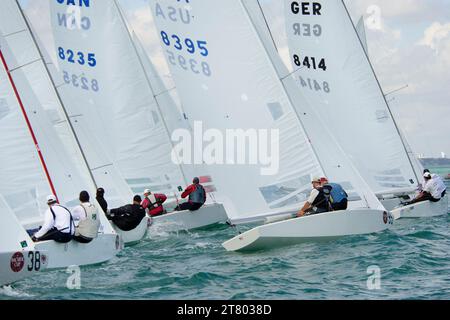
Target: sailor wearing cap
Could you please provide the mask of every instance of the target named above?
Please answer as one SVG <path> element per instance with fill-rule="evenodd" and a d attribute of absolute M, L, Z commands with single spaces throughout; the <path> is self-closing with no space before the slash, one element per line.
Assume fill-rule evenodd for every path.
<path fill-rule="evenodd" d="M 439 179 L 433 178 L 433 176 L 430 172 L 426 171 L 423 176 L 424 178 L 423 189 L 420 193 L 415 199 L 410 202 L 405 204 L 407 205 L 420 202 L 428 201 L 435 202 L 439 202 L 441 198 L 445 195 L 446 187 L 441 183 Z"/>
<path fill-rule="evenodd" d="M 145 189 L 147 190 L 144 190 L 144 199 L 141 204 L 141 205 L 148 213 L 151 217 L 154 217 L 159 216 L 164 214 L 165 212 L 163 205 L 163 203 L 167 200 L 167 196 L 163 194 L 153 194 L 149 189 Z"/>
<path fill-rule="evenodd" d="M 303 207 L 298 213 L 298 217 L 303 217 L 306 213 L 311 211 L 315 214 L 327 212 L 331 210 L 331 206 L 329 196 L 329 194 L 326 194 L 322 186 L 322 182 L 320 177 L 313 177 L 312 182 L 313 190 L 312 190 L 309 198 Z"/>
<path fill-rule="evenodd" d="M 53 240 L 57 242 L 64 243 L 70 242 L 75 231 L 75 227 L 71 213 L 68 209 L 58 204 L 57 199 L 55 195 L 49 195 L 47 198 L 47 204 L 49 207 L 44 215 L 44 223 L 40 230 L 32 237 L 33 241 L 40 241 Z"/>

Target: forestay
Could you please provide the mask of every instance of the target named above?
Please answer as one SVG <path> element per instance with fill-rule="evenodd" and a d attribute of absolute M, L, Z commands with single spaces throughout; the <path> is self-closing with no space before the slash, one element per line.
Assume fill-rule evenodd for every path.
<path fill-rule="evenodd" d="M 236 0 L 221 3 L 220 10 L 217 10 L 217 3 L 205 0 L 186 3 L 173 3 L 169 5 L 161 1 L 152 1 L 152 8 L 163 46 L 185 109 L 191 122 L 202 121 L 203 129 L 217 129 L 214 139 L 225 133 L 227 129 L 241 129 L 245 131 L 254 129 L 269 130 L 268 136 L 276 130 L 279 132 L 279 170 L 272 175 L 264 175 L 262 169 L 268 166 L 251 164 L 231 165 L 214 164 L 209 167 L 215 177 L 218 191 L 223 199 L 229 215 L 233 218 L 237 218 L 297 208 L 305 201 L 311 187 L 310 181 L 311 175 L 323 175 L 324 171 L 294 110 L 290 100 L 266 51 L 241 2 Z M 374 206 L 380 204 L 374 199 Z"/>
<path fill-rule="evenodd" d="M 291 62 L 294 67 L 297 86 L 315 109 L 341 145 L 354 162 L 356 166 L 373 191 L 377 193 L 398 188 L 415 187 L 417 180 L 403 144 L 378 82 L 359 38 L 344 5 L 341 0 L 302 2 L 286 0 L 285 4 L 287 29 Z"/>
<path fill-rule="evenodd" d="M 170 155 L 172 148 L 167 129 L 152 90 L 147 79 L 125 23 L 115 2 L 109 1 L 88 1 L 89 5 L 78 6 L 63 4 L 53 1 L 51 5 L 51 16 L 61 80 L 65 83 L 60 89 L 66 108 L 70 115 L 98 185 L 107 189 L 107 197 L 115 198 L 109 206 L 122 205 L 131 200 L 132 193 L 137 194 L 148 188 L 155 192 L 163 192 L 170 195 L 177 190 L 177 186 L 186 183 L 179 167 L 172 163 Z"/>

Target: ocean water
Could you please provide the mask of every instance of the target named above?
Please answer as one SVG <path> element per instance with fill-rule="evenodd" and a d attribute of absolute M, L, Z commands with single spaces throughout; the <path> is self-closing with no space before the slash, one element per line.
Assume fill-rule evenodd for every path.
<path fill-rule="evenodd" d="M 225 225 L 217 226 L 209 229 L 173 234 L 162 234 L 145 240 L 137 245 L 125 248 L 116 258 L 104 264 L 80 268 L 81 289 L 68 289 L 67 283 L 71 275 L 67 270 L 46 271 L 34 277 L 19 282 L 10 287 L 0 288 L 0 299 L 112 299 L 129 300 L 148 299 L 155 300 L 181 299 L 383 299 L 450 299 L 450 239 L 449 235 L 450 215 L 425 219 L 408 219 L 396 221 L 392 229 L 381 233 L 362 236 L 351 236 L 325 243 L 311 243 L 267 251 L 251 253 L 227 253 L 220 244 L 236 235 L 236 230 Z M 373 270 L 379 270 L 380 288 L 368 288 L 368 279 L 374 276 Z"/>

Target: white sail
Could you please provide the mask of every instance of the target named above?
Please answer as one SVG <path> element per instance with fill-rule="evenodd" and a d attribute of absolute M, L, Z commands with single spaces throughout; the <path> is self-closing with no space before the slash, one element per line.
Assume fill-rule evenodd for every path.
<path fill-rule="evenodd" d="M 420 182 L 422 174 L 424 169 L 410 145 L 402 129 L 398 128 L 400 132 L 400 136 L 406 149 L 409 158 L 412 164 L 414 171 Z M 356 27 L 357 32 L 366 53 L 370 61 L 370 56 L 369 54 L 367 37 L 364 18 L 365 17 L 361 17 Z M 388 105 L 389 109 L 391 107 Z"/>
<path fill-rule="evenodd" d="M 153 1 L 152 8 L 156 23 L 160 32 L 161 40 L 185 109 L 191 122 L 203 120 L 204 130 L 212 128 L 224 133 L 227 129 L 278 129 L 280 137 L 279 143 L 280 157 L 279 172 L 272 176 L 265 176 L 260 173 L 261 166 L 249 165 L 213 165 L 209 168 L 214 174 L 217 184 L 218 194 L 227 196 L 224 202 L 228 212 L 233 218 L 237 218 L 291 209 L 301 206 L 310 190 L 310 175 L 323 175 L 325 166 L 321 161 L 330 162 L 332 156 L 328 155 L 328 160 L 318 157 L 301 125 L 299 118 L 270 58 L 265 50 L 264 43 L 259 37 L 241 2 L 234 0 L 222 4 L 219 11 L 216 3 L 209 1 L 196 1 L 195 3 L 166 5 Z M 347 172 L 355 172 L 349 167 L 343 166 Z M 326 172 L 333 179 L 338 177 Z M 375 207 L 380 204 L 372 199 Z"/>
<path fill-rule="evenodd" d="M 303 94 L 297 90 L 295 79 L 287 69 L 278 52 L 273 38 L 270 32 L 262 7 L 258 1 L 250 0 L 243 0 L 243 4 L 270 59 L 277 72 L 279 78 L 283 85 L 302 124 L 306 131 L 324 170 L 330 179 L 343 185 L 346 190 L 350 195 L 350 208 L 357 208 L 367 206 L 371 208 L 381 209 L 383 207 L 376 198 L 363 178 L 324 122 L 314 106 L 310 104 Z"/>
<path fill-rule="evenodd" d="M 374 192 L 379 193 L 397 188 L 414 188 L 417 180 L 410 161 L 384 97 L 360 40 L 341 0 L 309 3 L 302 6 L 297 2 L 285 0 L 285 7 L 289 47 L 298 88 L 312 105 L 354 163 Z"/>
<path fill-rule="evenodd" d="M 172 163 L 171 158 L 172 147 L 165 123 L 134 48 L 124 21 L 114 0 L 91 2 L 81 7 L 51 2 L 52 23 L 60 70 L 60 76 L 67 84 L 60 89 L 63 95 L 66 107 L 76 123 L 76 129 L 98 184 L 107 189 L 115 189 L 122 201 L 128 201 L 131 193 L 140 193 L 147 188 L 170 195 L 176 192 L 178 186 L 186 183 L 179 166 Z M 106 172 L 110 177 L 110 181 L 105 181 Z M 82 54 L 84 62 L 79 59 Z"/>
<path fill-rule="evenodd" d="M 167 126 L 169 133 L 172 133 L 179 129 L 184 129 L 192 132 L 192 129 L 182 107 L 180 104 L 178 94 L 176 87 L 167 87 L 155 67 L 155 66 L 150 60 L 141 42 L 136 35 L 137 34 L 132 33 L 133 40 L 144 69 L 151 84 L 156 100 L 161 107 L 161 113 Z M 181 163 L 180 166 L 187 180 L 193 177 L 199 177 L 208 195 L 207 202 L 214 202 L 214 193 L 216 189 L 214 184 L 214 180 L 210 173 L 207 165 L 201 164 L 185 164 Z"/>
<path fill-rule="evenodd" d="M 364 49 L 367 55 L 369 55 L 368 45 L 366 32 L 364 16 L 362 16 L 358 22 L 358 23 L 356 26 L 357 33 L 360 39 Z"/>
<path fill-rule="evenodd" d="M 4 60 L 2 66 L 2 77 L 9 86 L 3 87 L 3 101 L 8 111 L 1 129 L 4 133 L 2 145 L 2 172 L 2 193 L 10 206 L 24 225 L 28 227 L 35 227 L 39 225 L 44 208 L 46 194 L 55 193 L 61 202 L 70 208 L 78 203 L 78 195 L 81 190 L 96 191 L 85 168 L 81 168 L 82 156 L 66 122 L 57 125 L 63 129 L 58 130 L 52 116 L 61 112 L 61 107 L 43 61 L 17 3 L 11 0 L 1 2 L 0 30 L 3 34 L 1 45 Z M 101 215 L 103 230 L 110 233 L 113 229 L 105 217 Z M 23 141 L 23 145 L 10 145 L 12 141 Z M 8 126 L 13 126 L 14 130 L 8 130 Z M 45 104 L 41 101 L 52 101 Z"/>

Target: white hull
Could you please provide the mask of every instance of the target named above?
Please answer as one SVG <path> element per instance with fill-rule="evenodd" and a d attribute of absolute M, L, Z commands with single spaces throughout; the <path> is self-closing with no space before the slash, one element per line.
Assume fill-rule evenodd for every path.
<path fill-rule="evenodd" d="M 391 212 L 395 220 L 403 218 L 422 218 L 440 216 L 448 214 L 448 195 L 447 195 L 437 203 L 429 202 L 431 201 L 422 202 L 399 208 L 392 210 Z"/>
<path fill-rule="evenodd" d="M 107 261 L 114 257 L 123 247 L 123 243 L 119 235 L 113 234 L 99 234 L 98 238 L 87 244 L 82 244 L 72 240 L 72 241 L 66 244 L 61 244 L 54 241 L 49 241 L 39 242 L 34 245 L 37 250 L 49 252 L 50 257 L 48 262 L 47 269 L 64 268 L 75 265 L 78 266 L 90 265 L 102 263 Z"/>
<path fill-rule="evenodd" d="M 29 277 L 46 268 L 48 259 L 46 253 L 39 251 L 18 251 L 16 252 L 4 252 L 0 253 L 0 286 L 11 284 L 15 282 Z M 35 257 L 38 257 L 38 261 L 35 263 Z"/>
<path fill-rule="evenodd" d="M 386 210 L 391 211 L 399 207 L 401 204 L 402 199 L 398 198 L 395 198 L 391 199 L 381 199 L 380 201 L 383 205 Z"/>
<path fill-rule="evenodd" d="M 162 216 L 154 217 L 152 220 L 152 224 L 149 229 L 150 234 L 161 232 L 173 232 L 203 228 L 212 225 L 225 222 L 229 219 L 222 204 L 215 203 L 206 205 L 196 211 L 182 211 L 170 213 Z"/>
<path fill-rule="evenodd" d="M 388 213 L 381 210 L 361 209 L 360 210 L 342 211 L 325 213 L 306 217 L 292 219 L 260 226 L 246 232 L 222 244 L 227 251 L 252 251 L 264 249 L 268 249 L 312 241 L 321 241 L 335 239 L 340 237 L 352 235 L 369 234 L 383 231 L 389 228 L 393 223 L 393 217 Z"/>
<path fill-rule="evenodd" d="M 141 222 L 134 230 L 128 231 L 124 231 L 120 229 L 112 223 L 112 225 L 114 229 L 121 237 L 125 245 L 130 245 L 140 241 L 145 237 L 150 223 L 150 219 L 146 216 Z"/>

